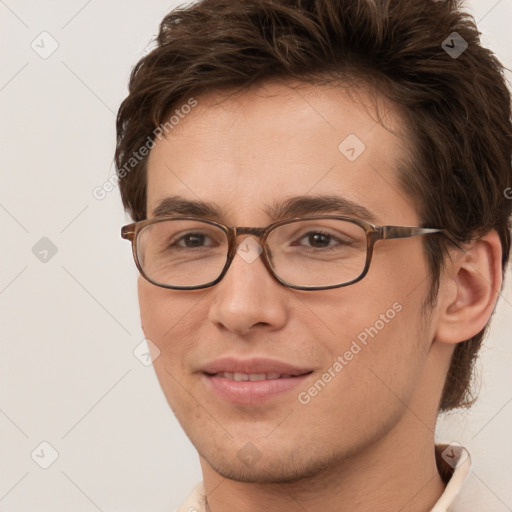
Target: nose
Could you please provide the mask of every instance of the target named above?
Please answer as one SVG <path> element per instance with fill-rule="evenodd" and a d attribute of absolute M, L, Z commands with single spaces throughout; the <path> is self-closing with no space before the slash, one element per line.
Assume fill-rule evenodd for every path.
<path fill-rule="evenodd" d="M 209 312 L 209 319 L 220 328 L 233 332 L 241 336 L 246 335 L 254 328 L 270 330 L 276 330 L 286 324 L 289 315 L 287 307 L 290 291 L 275 280 L 266 268 L 260 255 L 261 248 L 254 237 L 246 237 L 239 241 L 237 252 L 227 272 L 223 278 L 211 291 L 213 299 Z"/>

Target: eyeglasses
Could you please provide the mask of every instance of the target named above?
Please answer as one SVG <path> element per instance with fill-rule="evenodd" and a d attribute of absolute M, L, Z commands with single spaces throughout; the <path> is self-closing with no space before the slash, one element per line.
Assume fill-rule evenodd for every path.
<path fill-rule="evenodd" d="M 218 283 L 226 274 L 237 252 L 248 261 L 240 252 L 242 244 L 237 244 L 237 238 L 242 235 L 250 235 L 259 238 L 259 245 L 246 243 L 246 251 L 260 252 L 265 267 L 278 282 L 288 287 L 301 290 L 323 290 L 346 286 L 360 281 L 368 273 L 375 243 L 380 240 L 398 239 L 440 233 L 452 239 L 445 229 L 398 226 L 377 226 L 359 219 L 326 215 L 290 219 L 277 222 L 265 227 L 229 227 L 218 222 L 192 217 L 166 217 L 149 219 L 122 226 L 121 237 L 131 241 L 134 260 L 142 276 L 151 283 L 160 287 L 178 290 L 190 290 L 210 287 Z"/>

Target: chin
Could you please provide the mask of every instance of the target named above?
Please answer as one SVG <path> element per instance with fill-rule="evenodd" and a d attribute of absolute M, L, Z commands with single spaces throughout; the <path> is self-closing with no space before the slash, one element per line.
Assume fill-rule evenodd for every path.
<path fill-rule="evenodd" d="M 323 454 L 303 453 L 298 454 L 296 446 L 292 453 L 276 453 L 274 449 L 271 454 L 265 455 L 264 451 L 260 452 L 255 449 L 247 449 L 248 443 L 229 457 L 229 451 L 224 449 L 221 454 L 201 454 L 202 460 L 207 464 L 218 474 L 225 478 L 235 481 L 247 483 L 272 484 L 279 484 L 292 483 L 310 479 L 330 469 L 335 462 L 335 458 L 333 454 L 327 457 Z M 252 454 L 252 460 L 248 455 Z"/>

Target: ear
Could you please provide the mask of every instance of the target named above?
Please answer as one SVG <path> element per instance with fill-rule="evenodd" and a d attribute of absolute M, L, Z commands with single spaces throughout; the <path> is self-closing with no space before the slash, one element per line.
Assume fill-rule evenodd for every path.
<path fill-rule="evenodd" d="M 496 231 L 492 230 L 483 237 L 464 246 L 464 251 L 459 250 L 446 260 L 446 265 L 441 277 L 440 290 L 438 305 L 438 322 L 435 339 L 440 342 L 453 344 L 470 339 L 485 327 L 494 309 L 502 285 L 502 249 L 500 240 Z"/>

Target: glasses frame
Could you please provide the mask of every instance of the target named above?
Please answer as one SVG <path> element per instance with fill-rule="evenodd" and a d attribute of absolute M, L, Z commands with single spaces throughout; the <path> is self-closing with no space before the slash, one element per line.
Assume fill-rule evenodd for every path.
<path fill-rule="evenodd" d="M 401 239 L 432 234 L 442 234 L 459 247 L 457 243 L 445 229 L 427 228 L 416 226 L 396 226 L 392 225 L 378 226 L 366 221 L 349 217 L 330 215 L 320 215 L 316 216 L 298 217 L 275 222 L 265 227 L 251 227 L 227 226 L 218 222 L 192 216 L 175 216 L 157 217 L 140 221 L 123 226 L 120 233 L 122 238 L 131 241 L 134 260 L 137 267 L 142 276 L 150 283 L 163 288 L 177 290 L 192 290 L 208 288 L 220 282 L 229 269 L 238 249 L 237 238 L 242 235 L 250 235 L 258 238 L 262 251 L 261 255 L 264 265 L 276 281 L 285 286 L 294 289 L 311 291 L 332 289 L 348 286 L 361 280 L 365 277 L 369 270 L 373 255 L 374 246 L 377 241 L 382 240 Z M 346 283 L 323 286 L 303 286 L 291 284 L 277 276 L 271 266 L 268 252 L 267 239 L 271 232 L 281 226 L 299 221 L 318 220 L 339 220 L 349 222 L 357 225 L 365 231 L 367 242 L 366 259 L 364 269 L 358 277 Z M 170 220 L 188 220 L 201 222 L 218 227 L 226 234 L 228 242 L 228 250 L 226 262 L 219 276 L 214 280 L 204 284 L 191 286 L 181 286 L 165 285 L 155 281 L 146 275 L 139 261 L 137 250 L 137 238 L 142 228 Z"/>

